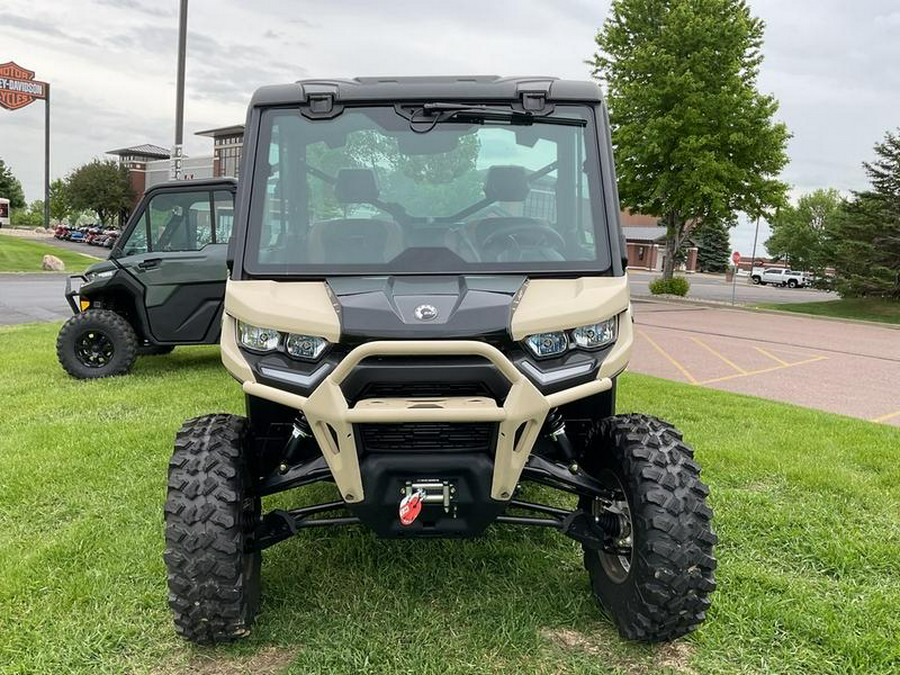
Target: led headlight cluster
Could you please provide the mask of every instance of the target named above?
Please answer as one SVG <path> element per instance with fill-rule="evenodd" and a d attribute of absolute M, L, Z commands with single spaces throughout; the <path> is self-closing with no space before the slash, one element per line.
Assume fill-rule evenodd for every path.
<path fill-rule="evenodd" d="M 524 343 L 536 358 L 544 358 L 561 355 L 571 348 L 577 348 L 591 350 L 606 347 L 617 339 L 617 317 L 604 321 L 579 327 L 566 331 L 558 331 L 535 334 L 525 338 Z"/>
<path fill-rule="evenodd" d="M 289 333 L 282 333 L 274 329 L 257 327 L 253 325 L 238 321 L 238 340 L 242 347 L 259 352 L 270 352 L 278 350 L 281 345 L 285 352 L 291 356 L 299 359 L 313 361 L 319 359 L 329 345 L 328 341 L 321 337 Z"/>

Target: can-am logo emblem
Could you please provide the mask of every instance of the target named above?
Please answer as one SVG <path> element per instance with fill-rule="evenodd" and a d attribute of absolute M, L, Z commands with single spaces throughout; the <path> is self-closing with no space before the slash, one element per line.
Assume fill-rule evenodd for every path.
<path fill-rule="evenodd" d="M 435 319 L 438 315 L 438 310 L 432 305 L 426 303 L 415 308 L 414 312 L 415 318 L 421 321 L 429 321 Z"/>

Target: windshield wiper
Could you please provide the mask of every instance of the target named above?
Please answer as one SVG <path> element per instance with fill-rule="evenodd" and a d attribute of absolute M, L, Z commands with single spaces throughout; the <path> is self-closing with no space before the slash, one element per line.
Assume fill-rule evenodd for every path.
<path fill-rule="evenodd" d="M 424 133 L 431 130 L 438 123 L 450 121 L 471 121 L 475 122 L 494 121 L 505 121 L 512 125 L 523 125 L 544 124 L 583 127 L 587 126 L 587 120 L 580 118 L 545 116 L 537 116 L 533 112 L 484 106 L 445 102 L 429 102 L 414 110 L 408 117 L 411 129 L 420 133 Z M 416 128 L 415 124 L 420 122 L 431 123 L 426 129 Z"/>

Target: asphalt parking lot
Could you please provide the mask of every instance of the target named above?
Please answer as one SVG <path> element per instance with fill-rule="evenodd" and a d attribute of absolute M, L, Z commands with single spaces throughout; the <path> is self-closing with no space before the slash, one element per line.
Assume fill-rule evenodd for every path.
<path fill-rule="evenodd" d="M 66 278 L 66 273 L 0 273 L 0 325 L 9 325 L 45 321 L 53 321 L 68 318 L 71 312 L 64 297 Z"/>
<path fill-rule="evenodd" d="M 763 397 L 900 427 L 900 330 L 891 327 L 748 311 L 636 300 L 634 304 L 636 335 L 635 348 L 630 367 L 633 371 L 717 389 Z"/>

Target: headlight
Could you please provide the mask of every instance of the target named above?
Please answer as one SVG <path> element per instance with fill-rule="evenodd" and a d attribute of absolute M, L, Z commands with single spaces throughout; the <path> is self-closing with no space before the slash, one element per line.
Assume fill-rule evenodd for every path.
<path fill-rule="evenodd" d="M 560 355 L 568 349 L 568 340 L 565 332 L 559 331 L 537 334 L 526 337 L 525 343 L 536 357 L 541 358 Z"/>
<path fill-rule="evenodd" d="M 317 360 L 322 354 L 328 345 L 328 341 L 320 337 L 296 334 L 288 334 L 285 341 L 285 349 L 288 354 L 294 357 L 307 360 Z"/>
<path fill-rule="evenodd" d="M 272 351 L 277 349 L 280 339 L 280 333 L 274 329 L 262 328 L 238 321 L 238 325 L 239 341 L 241 345 L 249 349 L 260 351 Z"/>
<path fill-rule="evenodd" d="M 88 282 L 100 279 L 104 279 L 112 277 L 115 273 L 115 270 L 107 270 L 99 272 L 91 272 L 84 274 Z"/>
<path fill-rule="evenodd" d="M 579 347 L 587 349 L 594 349 L 606 346 L 615 341 L 617 337 L 617 319 L 614 317 L 605 321 L 576 328 L 572 332 L 572 337 L 575 344 Z"/>
<path fill-rule="evenodd" d="M 591 350 L 605 347 L 613 343 L 617 338 L 617 316 L 604 321 L 579 327 L 566 331 L 559 331 L 536 334 L 526 337 L 524 343 L 536 358 L 543 358 L 563 355 L 570 347 Z"/>

